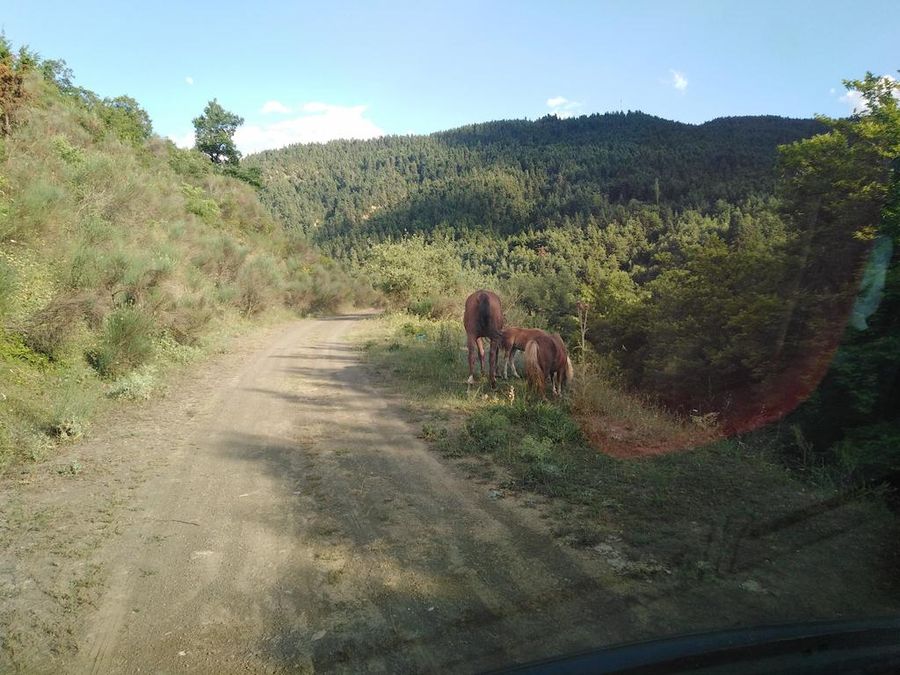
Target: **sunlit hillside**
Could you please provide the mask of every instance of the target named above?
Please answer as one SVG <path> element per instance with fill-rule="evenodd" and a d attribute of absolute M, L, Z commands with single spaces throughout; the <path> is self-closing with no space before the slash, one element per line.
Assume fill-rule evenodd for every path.
<path fill-rule="evenodd" d="M 201 153 L 180 149 L 153 134 L 149 118 L 136 101 L 127 97 L 106 100 L 74 85 L 61 62 L 43 61 L 25 49 L 13 53 L 5 42 L 0 45 L 0 75 L 4 80 L 0 134 L 0 338 L 2 410 L 0 414 L 0 467 L 19 457 L 41 457 L 55 441 L 83 434 L 94 408 L 107 396 L 145 397 L 153 387 L 159 370 L 202 351 L 211 335 L 270 308 L 283 307 L 298 312 L 332 309 L 353 298 L 354 288 L 348 277 L 331 261 L 316 252 L 299 237 L 291 237 L 258 201 L 254 187 L 222 173 Z"/>

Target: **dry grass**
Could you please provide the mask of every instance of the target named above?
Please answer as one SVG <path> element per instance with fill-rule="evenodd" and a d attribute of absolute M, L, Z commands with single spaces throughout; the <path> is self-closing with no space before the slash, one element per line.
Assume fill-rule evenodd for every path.
<path fill-rule="evenodd" d="M 699 424 L 692 420 L 681 419 L 613 385 L 609 377 L 598 366 L 588 363 L 578 365 L 570 397 L 572 413 L 589 442 L 597 449 L 613 457 L 624 458 L 656 455 L 705 445 L 719 438 L 714 426 Z"/>

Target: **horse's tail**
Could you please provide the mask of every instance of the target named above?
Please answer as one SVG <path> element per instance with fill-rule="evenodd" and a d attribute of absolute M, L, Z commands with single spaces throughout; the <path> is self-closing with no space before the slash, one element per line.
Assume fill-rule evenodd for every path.
<path fill-rule="evenodd" d="M 532 340 L 527 343 L 524 354 L 525 371 L 527 380 L 530 387 L 534 390 L 544 392 L 545 376 L 540 364 L 539 346 L 537 340 Z"/>
<path fill-rule="evenodd" d="M 566 355 L 566 370 L 565 372 L 566 378 L 565 383 L 570 386 L 574 379 L 574 370 L 573 365 L 570 358 Z"/>
<path fill-rule="evenodd" d="M 477 303 L 475 313 L 475 323 L 476 329 L 479 335 L 486 336 L 488 331 L 490 314 L 489 299 L 485 291 L 480 291 L 477 297 Z"/>

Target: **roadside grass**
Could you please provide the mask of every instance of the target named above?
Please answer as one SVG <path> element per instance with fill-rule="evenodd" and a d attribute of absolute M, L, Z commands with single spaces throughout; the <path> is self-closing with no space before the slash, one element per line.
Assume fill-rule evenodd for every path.
<path fill-rule="evenodd" d="M 381 380 L 402 384 L 402 391 L 411 408 L 431 416 L 440 416 L 449 411 L 475 411 L 482 397 L 490 395 L 490 389 L 484 379 L 472 387 L 467 387 L 465 381 L 468 376 L 464 334 L 459 321 L 425 319 L 419 316 L 405 313 L 391 313 L 365 323 L 365 331 L 357 336 L 367 354 L 368 362 Z"/>
<path fill-rule="evenodd" d="M 422 430 L 421 437 L 477 480 L 492 482 L 492 498 L 509 493 L 536 496 L 557 537 L 572 546 L 590 548 L 607 561 L 619 577 L 693 584 L 735 579 L 774 594 L 808 592 L 816 596 L 804 601 L 827 615 L 830 607 L 851 604 L 860 587 L 884 589 L 885 557 L 892 555 L 889 543 L 898 532 L 897 522 L 877 491 L 844 491 L 827 481 L 802 479 L 780 461 L 774 434 L 715 440 L 711 430 L 667 415 L 601 381 L 599 372 L 576 367 L 576 386 L 561 403 L 528 396 L 521 382 L 500 382 L 495 393 L 484 384 L 468 388 L 463 334 L 459 322 L 428 320 L 400 313 L 374 319 L 359 337 L 369 365 L 385 390 L 401 393 Z M 860 577 L 844 590 L 829 586 L 836 574 L 854 570 Z M 604 429 L 588 439 L 583 429 Z M 611 439 L 611 429 L 624 432 L 618 439 Z M 810 557 L 800 552 L 807 548 L 816 555 Z"/>

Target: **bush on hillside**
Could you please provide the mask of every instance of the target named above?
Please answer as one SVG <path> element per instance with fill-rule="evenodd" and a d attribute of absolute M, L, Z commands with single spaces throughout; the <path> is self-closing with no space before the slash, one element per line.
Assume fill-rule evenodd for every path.
<path fill-rule="evenodd" d="M 84 297 L 65 295 L 54 296 L 48 305 L 30 317 L 22 330 L 23 343 L 36 353 L 42 354 L 52 361 L 59 361 L 64 357 L 70 343 L 82 325 L 86 303 Z"/>
<path fill-rule="evenodd" d="M 153 343 L 154 325 L 152 319 L 137 308 L 125 306 L 117 309 L 111 313 L 107 319 L 98 346 L 87 354 L 89 362 L 100 375 L 106 377 L 115 377 L 143 364 L 149 360 L 153 352 Z"/>
<path fill-rule="evenodd" d="M 266 253 L 253 258 L 241 267 L 234 282 L 236 293 L 235 303 L 239 310 L 246 316 L 251 316 L 259 313 L 273 305 L 282 287 L 283 281 L 280 271 L 274 258 Z"/>

